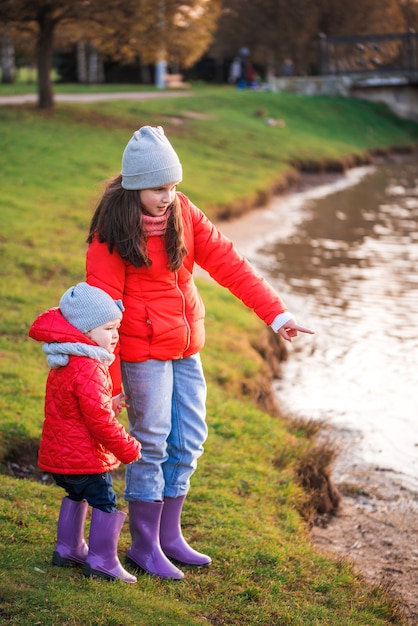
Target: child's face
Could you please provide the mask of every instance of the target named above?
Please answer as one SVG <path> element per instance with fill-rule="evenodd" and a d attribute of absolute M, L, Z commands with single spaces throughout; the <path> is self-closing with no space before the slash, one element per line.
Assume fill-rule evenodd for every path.
<path fill-rule="evenodd" d="M 172 183 L 172 184 L 150 189 L 139 190 L 140 199 L 143 207 L 151 216 L 157 217 L 163 215 L 167 209 L 167 208 L 173 201 L 175 197 L 177 183 Z"/>
<path fill-rule="evenodd" d="M 119 337 L 119 329 L 121 321 L 118 319 L 114 319 L 87 332 L 86 335 L 93 341 L 100 346 L 106 349 L 109 353 L 113 353 L 116 347 Z"/>

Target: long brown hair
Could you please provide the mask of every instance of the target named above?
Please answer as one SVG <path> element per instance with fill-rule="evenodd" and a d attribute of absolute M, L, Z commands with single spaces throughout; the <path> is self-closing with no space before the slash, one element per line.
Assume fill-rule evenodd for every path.
<path fill-rule="evenodd" d="M 121 257 L 137 267 L 145 266 L 150 267 L 152 262 L 148 255 L 147 246 L 147 240 L 143 228 L 143 212 L 139 194 L 137 190 L 126 190 L 121 186 L 122 176 L 118 175 L 109 181 L 102 197 L 98 203 L 91 221 L 87 243 L 91 243 L 96 236 L 101 243 L 106 243 L 111 254 L 115 247 Z M 177 196 L 168 209 L 170 213 L 165 234 L 165 243 L 168 256 L 168 268 L 174 271 L 179 269 L 187 250 L 184 242 L 183 225 L 180 203 Z"/>

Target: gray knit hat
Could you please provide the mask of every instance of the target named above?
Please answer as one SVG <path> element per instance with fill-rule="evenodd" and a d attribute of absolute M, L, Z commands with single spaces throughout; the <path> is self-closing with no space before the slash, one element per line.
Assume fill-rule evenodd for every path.
<path fill-rule="evenodd" d="M 122 314 L 124 308 L 121 300 L 115 301 L 105 292 L 102 289 L 91 286 L 83 282 L 69 288 L 62 296 L 59 305 L 62 315 L 75 327 L 83 333 L 84 333 L 115 319 L 122 319 Z"/>
<path fill-rule="evenodd" d="M 182 178 L 182 167 L 178 156 L 165 135 L 162 127 L 144 126 L 135 132 L 124 150 L 122 161 L 122 188 L 130 190 L 148 189 L 180 182 Z"/>

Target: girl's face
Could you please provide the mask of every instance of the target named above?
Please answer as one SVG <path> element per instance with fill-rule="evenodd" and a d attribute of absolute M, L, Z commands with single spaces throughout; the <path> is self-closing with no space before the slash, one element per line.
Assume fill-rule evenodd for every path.
<path fill-rule="evenodd" d="M 143 209 L 151 216 L 156 217 L 163 215 L 167 209 L 168 206 L 174 201 L 177 183 L 173 183 L 163 186 L 149 189 L 139 190 L 139 195 Z"/>
<path fill-rule="evenodd" d="M 104 324 L 94 328 L 86 333 L 87 336 L 98 345 L 106 349 L 109 353 L 113 353 L 116 347 L 119 337 L 120 319 L 114 319 Z"/>

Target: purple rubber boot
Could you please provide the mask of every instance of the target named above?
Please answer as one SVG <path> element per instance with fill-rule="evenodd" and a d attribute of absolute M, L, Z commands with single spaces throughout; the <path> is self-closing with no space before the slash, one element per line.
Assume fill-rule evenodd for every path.
<path fill-rule="evenodd" d="M 118 579 L 128 583 L 136 583 L 138 579 L 123 568 L 119 560 L 117 552 L 118 541 L 122 527 L 126 517 L 125 513 L 121 511 L 116 511 L 112 513 L 105 512 L 93 507 L 89 538 L 89 552 L 83 567 L 83 572 L 86 577 L 103 578 L 110 580 Z"/>
<path fill-rule="evenodd" d="M 139 501 L 129 502 L 129 521 L 132 540 L 132 545 L 127 551 L 127 560 L 134 566 L 150 574 L 161 578 L 174 579 L 182 579 L 185 574 L 169 561 L 161 549 L 160 540 L 160 521 L 163 508 L 163 502 L 143 501 Z"/>
<path fill-rule="evenodd" d="M 205 567 L 209 566 L 211 562 L 211 557 L 196 551 L 187 544 L 182 534 L 181 525 L 181 515 L 183 506 L 186 496 L 180 496 L 175 498 L 165 497 L 160 530 L 160 541 L 163 552 L 170 558 L 181 564 L 200 567 Z"/>
<path fill-rule="evenodd" d="M 63 567 L 74 567 L 85 562 L 88 552 L 88 547 L 84 537 L 84 527 L 88 509 L 88 504 L 86 500 L 76 501 L 64 496 L 62 501 L 57 528 L 57 541 L 52 558 L 52 564 Z"/>

